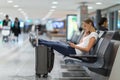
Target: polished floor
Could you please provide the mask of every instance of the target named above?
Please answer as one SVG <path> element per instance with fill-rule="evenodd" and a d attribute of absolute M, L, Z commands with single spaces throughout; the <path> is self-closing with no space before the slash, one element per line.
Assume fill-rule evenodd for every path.
<path fill-rule="evenodd" d="M 35 53 L 34 49 L 29 42 L 28 38 L 28 34 L 22 34 L 19 36 L 19 40 L 18 42 L 11 39 L 10 40 L 9 42 L 3 42 L 2 39 L 2 34 L 0 38 L 1 39 L 0 42 L 0 80 L 36 80 L 37 78 L 35 76 Z M 59 72 L 60 69 L 58 67 L 60 67 L 59 64 L 60 63 L 54 65 L 58 65 L 57 66 L 57 68 L 55 68 L 56 66 L 53 67 L 56 69 L 53 69 L 53 70 L 49 76 L 48 78 L 51 79 L 50 75 L 55 75 L 53 76 L 56 78 L 60 76 L 58 72 Z"/>
<path fill-rule="evenodd" d="M 62 75 L 61 72 L 65 72 L 66 71 L 65 69 L 61 69 L 61 64 L 60 62 L 63 58 L 64 57 L 55 51 L 56 55 L 55 56 L 55 61 L 54 66 L 52 71 L 49 75 L 48 78 L 44 79 L 36 77 L 35 74 L 35 50 L 31 45 L 28 39 L 28 34 L 21 34 L 19 37 L 19 38 L 18 42 L 13 40 L 13 39 L 10 38 L 9 42 L 6 43 L 2 41 L 2 34 L 0 37 L 0 80 L 60 80 L 57 78 L 61 78 Z M 100 76 L 93 80 L 107 80 L 107 79 Z M 48 39 L 45 35 L 41 35 L 40 37 L 46 39 Z M 97 75 L 95 74 L 94 74 L 88 71 L 88 73 L 95 77 Z"/>

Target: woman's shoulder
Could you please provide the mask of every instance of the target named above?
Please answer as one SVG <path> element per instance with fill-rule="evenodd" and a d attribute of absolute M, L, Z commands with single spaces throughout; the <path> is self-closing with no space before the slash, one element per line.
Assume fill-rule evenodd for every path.
<path fill-rule="evenodd" d="M 98 36 L 98 33 L 96 32 L 92 32 L 90 33 L 91 37 L 95 37 L 97 40 Z"/>
<path fill-rule="evenodd" d="M 92 35 L 98 35 L 98 33 L 96 32 L 91 32 Z"/>

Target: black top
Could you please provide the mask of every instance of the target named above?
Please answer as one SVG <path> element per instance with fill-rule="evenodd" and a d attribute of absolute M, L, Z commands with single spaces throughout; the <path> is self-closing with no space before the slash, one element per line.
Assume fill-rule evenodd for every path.
<path fill-rule="evenodd" d="M 104 31 L 108 31 L 108 29 L 107 28 L 103 26 L 99 26 L 99 30 Z"/>
<path fill-rule="evenodd" d="M 3 20 L 3 26 L 8 26 L 8 24 L 10 21 L 10 19 L 6 20 Z"/>

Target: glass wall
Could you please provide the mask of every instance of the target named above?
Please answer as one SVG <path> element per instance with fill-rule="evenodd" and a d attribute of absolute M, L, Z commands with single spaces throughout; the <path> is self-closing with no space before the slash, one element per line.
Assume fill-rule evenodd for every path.
<path fill-rule="evenodd" d="M 120 29 L 120 9 L 118 12 L 118 20 L 117 27 L 119 31 Z"/>

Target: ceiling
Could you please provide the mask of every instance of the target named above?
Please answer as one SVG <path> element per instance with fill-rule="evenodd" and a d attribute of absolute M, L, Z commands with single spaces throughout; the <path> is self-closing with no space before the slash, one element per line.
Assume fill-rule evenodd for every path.
<path fill-rule="evenodd" d="M 78 8 L 81 4 L 81 2 L 87 2 L 86 5 L 90 6 L 88 7 L 93 7 L 93 9 L 88 9 L 89 13 L 95 11 L 97 9 L 101 9 L 109 7 L 116 4 L 120 3 L 120 1 L 118 0 L 0 0 L 0 19 L 3 19 L 5 14 L 8 14 L 13 20 L 15 16 L 16 17 L 23 19 L 39 19 L 54 18 L 63 18 L 67 15 L 65 14 L 74 14 L 78 13 Z M 51 11 L 50 13 L 51 7 L 52 6 L 54 6 L 52 5 L 56 5 L 55 11 Z M 53 1 L 58 1 L 58 4 L 52 4 Z M 99 5 L 95 4 L 98 2 L 100 2 L 103 4 Z M 13 7 L 14 5 L 18 5 L 17 7 Z M 7 2 L 10 1 L 10 3 Z M 12 1 L 14 2 L 11 2 Z"/>

